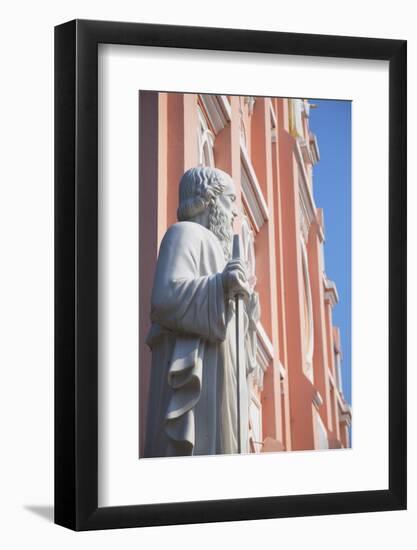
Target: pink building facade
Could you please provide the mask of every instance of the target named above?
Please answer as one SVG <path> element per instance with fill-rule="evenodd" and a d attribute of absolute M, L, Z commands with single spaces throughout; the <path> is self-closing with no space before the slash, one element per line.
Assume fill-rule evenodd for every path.
<path fill-rule="evenodd" d="M 237 188 L 237 201 L 241 214 L 235 226 L 240 233 L 250 275 L 260 298 L 261 317 L 257 330 L 257 368 L 250 380 L 251 391 L 249 445 L 252 452 L 306 450 L 350 447 L 349 434 L 351 411 L 343 396 L 341 369 L 342 356 L 339 330 L 332 324 L 332 309 L 338 301 L 337 285 L 326 277 L 323 248 L 325 233 L 323 211 L 315 206 L 313 180 L 314 165 L 319 161 L 319 150 L 316 138 L 309 128 L 310 103 L 301 99 L 148 92 L 140 92 L 140 235 L 146 235 L 146 239 L 140 239 L 140 455 L 143 450 L 151 356 L 144 342 L 150 325 L 149 316 L 150 297 L 159 244 L 167 228 L 175 222 L 178 203 L 178 182 L 186 169 L 199 165 L 218 167 L 231 175 Z"/>

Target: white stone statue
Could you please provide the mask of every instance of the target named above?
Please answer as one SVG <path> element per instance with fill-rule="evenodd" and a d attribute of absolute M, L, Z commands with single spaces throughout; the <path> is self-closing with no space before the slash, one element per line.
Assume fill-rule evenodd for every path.
<path fill-rule="evenodd" d="M 239 372 L 240 384 L 239 401 L 241 453 L 248 452 L 248 423 L 249 395 L 247 378 L 254 368 L 253 332 L 259 313 L 257 294 L 253 292 L 248 282 L 245 261 L 239 258 L 231 259 L 231 247 L 233 236 L 233 220 L 237 216 L 235 188 L 231 177 L 219 169 L 199 167 L 186 171 L 180 182 L 179 194 L 178 221 L 168 229 L 161 243 L 152 293 L 151 308 L 152 326 L 146 342 L 152 350 L 152 363 L 145 448 L 145 457 L 226 454 L 238 452 L 237 374 L 235 296 L 241 295 L 245 304 L 243 311 L 244 349 L 240 351 Z M 245 341 L 249 346 L 245 353 Z"/>

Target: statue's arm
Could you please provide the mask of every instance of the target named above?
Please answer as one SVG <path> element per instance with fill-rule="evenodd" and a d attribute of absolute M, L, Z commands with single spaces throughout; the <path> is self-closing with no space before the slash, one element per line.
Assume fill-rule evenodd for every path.
<path fill-rule="evenodd" d="M 192 225 L 183 223 L 172 226 L 168 231 L 161 244 L 153 288 L 151 315 L 153 321 L 177 333 L 196 335 L 212 341 L 220 341 L 225 339 L 226 333 L 226 307 L 221 273 L 201 277 L 199 267 L 200 261 L 201 239 L 195 239 L 196 232 Z"/>

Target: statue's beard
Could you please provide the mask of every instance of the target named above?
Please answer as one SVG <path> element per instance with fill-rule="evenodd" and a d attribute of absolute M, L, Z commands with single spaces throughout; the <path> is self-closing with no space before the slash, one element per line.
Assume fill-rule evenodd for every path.
<path fill-rule="evenodd" d="M 227 261 L 231 258 L 233 234 L 232 222 L 230 216 L 222 206 L 216 202 L 210 206 L 209 215 L 209 229 L 216 235 L 220 242 L 222 247 L 225 259 Z"/>

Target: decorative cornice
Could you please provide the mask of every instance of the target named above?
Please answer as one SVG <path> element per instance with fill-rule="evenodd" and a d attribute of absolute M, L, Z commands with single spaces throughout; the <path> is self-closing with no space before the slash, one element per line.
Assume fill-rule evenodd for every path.
<path fill-rule="evenodd" d="M 272 143 L 276 143 L 278 138 L 278 123 L 275 111 L 271 100 L 269 100 L 269 110 L 271 122 L 271 141 Z"/>
<path fill-rule="evenodd" d="M 335 380 L 334 379 L 333 374 L 330 369 L 331 368 L 327 368 L 327 373 L 329 380 L 330 383 L 332 387 L 337 389 L 336 386 Z"/>
<path fill-rule="evenodd" d="M 342 415 L 348 415 L 350 418 L 352 414 L 350 405 L 345 401 L 342 394 L 338 391 L 337 390 L 336 395 L 337 401 Z"/>
<path fill-rule="evenodd" d="M 350 414 L 343 414 L 339 416 L 340 420 L 340 421 L 345 423 L 348 426 L 350 426 L 352 421 L 351 416 Z"/>
<path fill-rule="evenodd" d="M 304 103 L 302 99 L 294 98 L 290 98 L 288 102 L 289 108 L 289 130 L 291 135 L 295 138 L 299 138 L 303 136 L 302 118 L 302 114 L 304 110 Z"/>
<path fill-rule="evenodd" d="M 303 241 L 301 239 L 301 253 L 304 289 L 307 308 L 307 318 L 305 320 L 307 331 L 304 339 L 306 348 L 305 349 L 305 373 L 312 382 L 313 379 L 313 371 L 312 364 L 313 366 L 314 343 L 314 327 L 313 312 L 311 288 L 308 265 L 307 249 Z"/>
<path fill-rule="evenodd" d="M 269 212 L 268 207 L 246 148 L 246 147 L 241 139 L 240 147 L 241 157 L 241 166 L 242 198 L 257 233 L 260 229 L 269 218 Z"/>
<path fill-rule="evenodd" d="M 209 118 L 211 124 L 216 134 L 217 134 L 231 122 L 231 108 L 229 100 L 226 96 L 222 95 L 201 94 L 200 97 Z"/>
<path fill-rule="evenodd" d="M 320 407 L 323 403 L 323 399 L 319 391 L 316 389 L 313 394 L 313 398 L 312 399 L 313 403 L 318 410 Z"/>
<path fill-rule="evenodd" d="M 252 115 L 256 99 L 252 96 L 245 96 L 244 102 L 248 107 L 248 114 L 251 115 Z"/>
<path fill-rule="evenodd" d="M 297 141 L 299 145 L 302 156 L 304 162 L 312 164 L 312 160 L 309 145 L 306 139 L 299 137 L 301 138 L 297 138 Z"/>
<path fill-rule="evenodd" d="M 313 166 L 314 165 L 318 163 L 320 159 L 320 155 L 319 148 L 316 135 L 314 133 L 310 133 L 309 140 L 309 147 Z"/>
<path fill-rule="evenodd" d="M 263 380 L 265 372 L 272 362 L 274 354 L 273 350 L 273 346 L 263 327 L 259 321 L 256 328 L 257 342 L 257 350 L 256 359 L 257 367 L 253 375 L 255 384 L 262 392 L 263 386 Z"/>
<path fill-rule="evenodd" d="M 307 139 L 301 137 L 297 138 L 300 148 L 304 162 L 310 164 L 314 166 L 320 159 L 319 149 L 316 136 L 312 133 L 310 133 Z"/>
<path fill-rule="evenodd" d="M 256 333 L 258 337 L 258 342 L 260 342 L 264 348 L 265 349 L 265 353 L 271 362 L 274 357 L 274 346 L 273 346 L 271 341 L 260 321 L 256 324 Z"/>
<path fill-rule="evenodd" d="M 328 279 L 324 272 L 323 274 L 324 295 L 325 301 L 329 302 L 332 307 L 333 307 L 339 302 L 339 298 L 336 285 L 332 280 Z"/>
<path fill-rule="evenodd" d="M 325 235 L 324 218 L 323 209 L 321 208 L 317 208 L 316 211 L 316 226 L 317 234 L 320 240 L 320 242 L 325 242 Z"/>
<path fill-rule="evenodd" d="M 269 107 L 270 115 L 272 123 L 271 126 L 273 128 L 277 128 L 278 126 L 278 124 L 276 114 L 271 100 L 269 100 Z"/>
<path fill-rule="evenodd" d="M 307 243 L 308 233 L 312 224 L 316 222 L 316 208 L 305 166 L 304 160 L 300 145 L 300 140 L 296 140 L 294 149 L 297 162 L 299 169 L 299 173 L 301 177 L 299 177 L 299 194 L 301 218 L 301 230 L 305 241 Z"/>
<path fill-rule="evenodd" d="M 345 422 L 347 426 L 350 426 L 352 421 L 352 412 L 350 407 L 344 400 L 339 394 L 337 395 L 339 408 L 338 414 L 340 422 Z"/>

